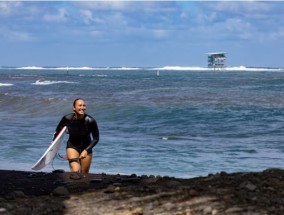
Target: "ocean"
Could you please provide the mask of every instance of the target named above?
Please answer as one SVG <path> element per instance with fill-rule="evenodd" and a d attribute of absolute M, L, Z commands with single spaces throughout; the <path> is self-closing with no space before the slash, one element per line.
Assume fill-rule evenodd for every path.
<path fill-rule="evenodd" d="M 31 168 L 50 144 L 55 128 L 62 116 L 71 112 L 73 100 L 78 97 L 84 98 L 87 104 L 87 113 L 96 118 L 100 131 L 100 141 L 94 149 L 94 155 L 90 171 L 94 173 L 172 176 L 182 178 L 197 177 L 219 172 L 260 171 L 269 168 L 282 168 L 284 161 L 284 70 L 243 68 L 228 70 L 218 70 L 177 68 L 49 68 L 25 67 L 27 68 L 0 68 L 0 132 L 0 169 L 32 171 Z M 68 162 L 55 158 L 53 162 L 41 171 L 51 172 L 54 168 L 69 171 Z M 65 154 L 65 142 L 59 152 L 61 156 Z"/>

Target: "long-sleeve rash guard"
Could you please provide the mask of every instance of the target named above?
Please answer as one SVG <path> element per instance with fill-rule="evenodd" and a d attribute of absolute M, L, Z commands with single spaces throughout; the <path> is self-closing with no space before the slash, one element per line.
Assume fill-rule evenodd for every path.
<path fill-rule="evenodd" d="M 86 150 L 88 153 L 92 153 L 92 149 L 99 141 L 99 130 L 95 119 L 89 115 L 87 114 L 81 119 L 76 119 L 74 113 L 70 113 L 70 114 L 63 116 L 56 129 L 53 140 L 54 140 L 64 126 L 67 126 L 68 131 L 69 135 L 68 143 L 71 143 L 75 148 L 80 149 L 80 151 Z M 92 135 L 92 140 L 91 137 L 91 133 Z"/>

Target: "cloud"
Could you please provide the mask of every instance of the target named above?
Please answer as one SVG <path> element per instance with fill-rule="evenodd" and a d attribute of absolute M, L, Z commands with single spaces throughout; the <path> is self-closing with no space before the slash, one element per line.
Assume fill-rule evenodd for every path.
<path fill-rule="evenodd" d="M 80 10 L 80 12 L 82 19 L 85 24 L 89 24 L 94 22 L 94 19 L 92 11 L 88 10 Z"/>
<path fill-rule="evenodd" d="M 1 2 L 0 0 L 0 16 L 8 16 L 13 14 L 16 13 L 17 9 L 22 6 L 22 3 L 20 2 Z"/>
<path fill-rule="evenodd" d="M 160 39 L 164 38 L 168 38 L 168 37 L 170 34 L 171 33 L 167 30 L 161 29 L 154 29 L 153 32 L 153 36 L 156 38 Z"/>
<path fill-rule="evenodd" d="M 283 10 L 284 4 L 277 2 L 262 2 L 254 1 L 234 2 L 219 1 L 215 2 L 202 2 L 195 4 L 196 8 L 196 11 L 188 11 L 189 16 L 188 20 L 189 32 L 199 35 L 200 39 L 206 39 L 209 41 L 227 41 L 238 40 L 242 41 L 245 40 L 253 42 L 263 42 L 272 39 L 281 38 L 282 32 L 281 28 L 284 24 L 283 17 Z"/>
<path fill-rule="evenodd" d="M 213 3 L 209 2 L 202 5 L 208 8 L 213 9 L 216 11 L 221 11 L 229 13 L 243 14 L 247 14 L 248 12 L 253 13 L 263 13 L 271 11 L 272 7 L 270 3 L 263 2 L 257 1 L 256 2 L 252 1 L 218 1 Z"/>
<path fill-rule="evenodd" d="M 254 30 L 252 25 L 250 23 L 238 18 L 234 18 L 232 19 L 227 19 L 225 23 L 224 24 L 224 30 L 226 30 L 233 35 L 235 35 L 235 37 L 242 39 L 252 39 L 254 38 L 253 33 Z"/>
<path fill-rule="evenodd" d="M 83 8 L 86 8 L 92 10 L 124 10 L 128 8 L 131 3 L 126 1 L 82 1 L 73 3 Z"/>
<path fill-rule="evenodd" d="M 72 3 L 79 8 L 86 9 L 94 11 L 111 11 L 130 12 L 134 12 L 136 11 L 141 13 L 142 12 L 148 12 L 157 13 L 164 12 L 168 11 L 168 12 L 176 10 L 177 6 L 177 4 L 173 1 L 77 1 Z"/>
<path fill-rule="evenodd" d="M 59 8 L 56 14 L 46 14 L 43 16 L 43 20 L 49 22 L 66 22 L 67 20 L 67 18 L 68 14 L 66 9 L 64 8 Z"/>
<path fill-rule="evenodd" d="M 94 30 L 90 32 L 90 35 L 94 38 L 99 38 L 103 36 L 103 33 L 100 31 L 98 31 Z"/>
<path fill-rule="evenodd" d="M 0 27 L 0 38 L 4 39 L 4 41 L 11 42 L 22 42 L 33 41 L 34 39 L 30 34 L 26 32 L 22 32 L 14 30 L 10 30 L 6 28 L 2 27 L 1 29 Z"/>
<path fill-rule="evenodd" d="M 279 39 L 283 40 L 284 38 L 284 28 L 280 28 L 282 29 L 278 29 L 277 31 L 271 33 L 270 37 L 274 40 L 278 40 Z"/>

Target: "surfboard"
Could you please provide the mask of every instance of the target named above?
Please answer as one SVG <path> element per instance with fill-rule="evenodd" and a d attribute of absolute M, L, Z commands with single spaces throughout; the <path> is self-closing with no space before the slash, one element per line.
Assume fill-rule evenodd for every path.
<path fill-rule="evenodd" d="M 66 126 L 64 127 L 63 127 L 59 134 L 57 136 L 48 148 L 40 158 L 33 166 L 32 169 L 35 170 L 40 170 L 50 163 L 54 158 L 61 145 L 63 141 L 65 132 L 67 128 Z"/>

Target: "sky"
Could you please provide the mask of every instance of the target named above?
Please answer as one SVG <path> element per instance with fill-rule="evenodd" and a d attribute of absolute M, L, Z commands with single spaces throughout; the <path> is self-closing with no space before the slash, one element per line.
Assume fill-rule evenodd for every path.
<path fill-rule="evenodd" d="M 284 67 L 284 2 L 278 1 L 151 1 L 10 1 L 0 1 L 0 66 L 32 66 L 119 67 L 162 67 L 167 66 L 196 67 L 207 67 L 207 53 L 216 52 L 226 52 L 226 66 Z"/>

